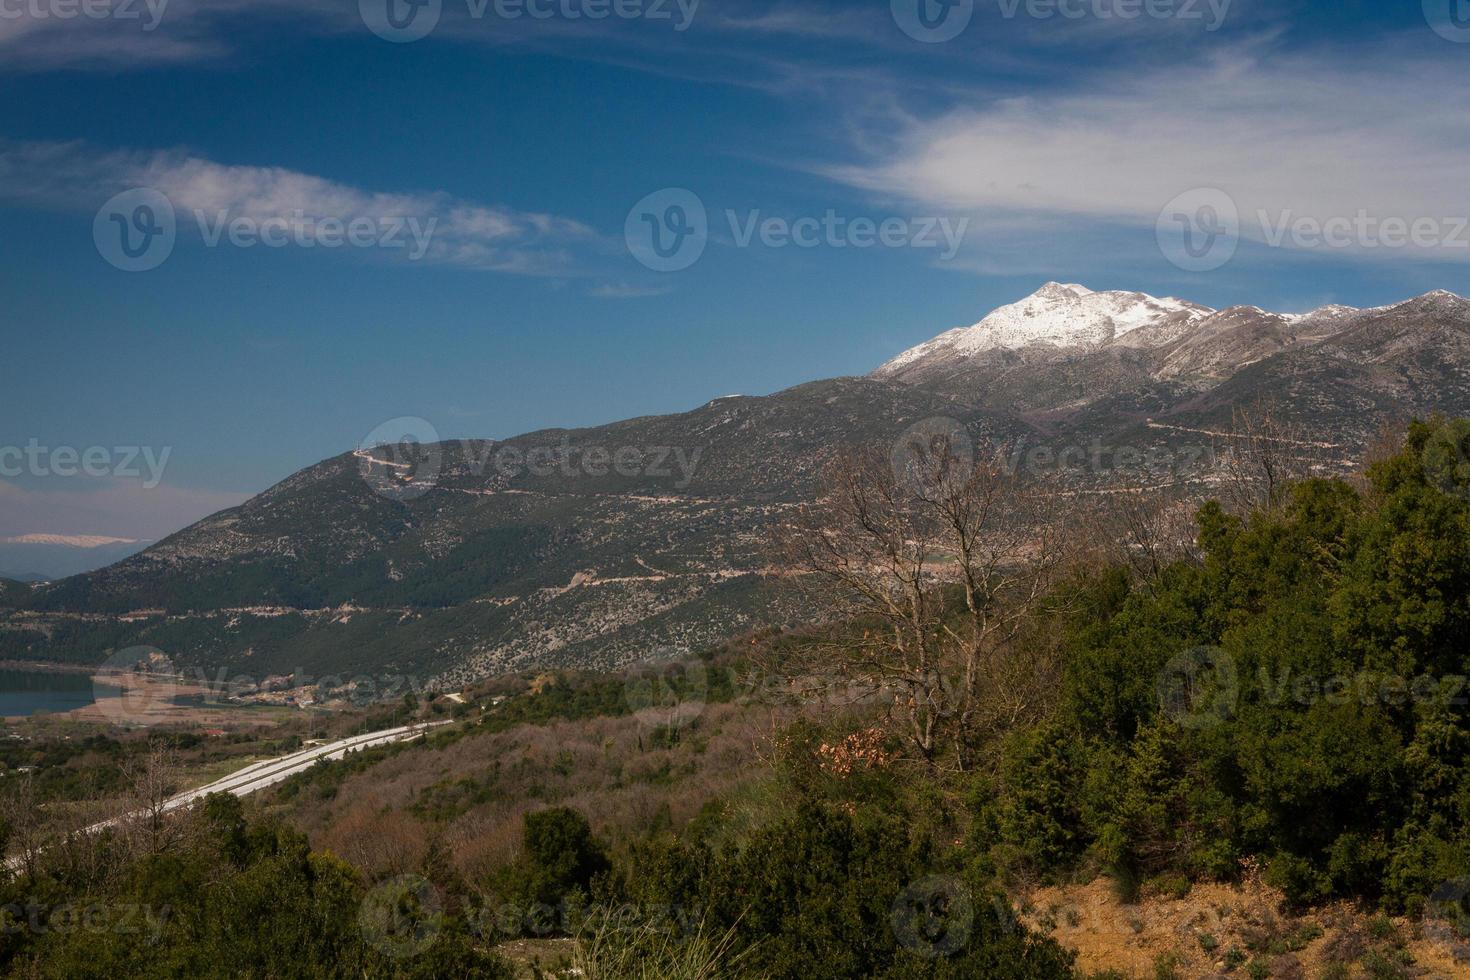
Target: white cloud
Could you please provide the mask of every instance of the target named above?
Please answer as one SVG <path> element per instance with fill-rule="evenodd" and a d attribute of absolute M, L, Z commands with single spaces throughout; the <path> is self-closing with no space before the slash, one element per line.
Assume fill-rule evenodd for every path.
<path fill-rule="evenodd" d="M 277 167 L 227 165 L 179 152 L 96 151 L 80 143 L 0 143 L 0 197 L 24 203 L 55 207 L 99 206 L 116 191 L 146 186 L 163 193 L 174 207 L 181 229 L 195 228 L 206 242 L 220 232 L 221 220 L 244 219 L 257 227 L 271 221 L 290 221 L 307 242 L 321 237 L 321 222 L 331 219 L 345 225 L 363 219 L 389 234 L 394 228 L 403 244 L 395 253 L 443 264 L 529 275 L 578 276 L 591 274 L 587 263 L 609 247 L 591 228 L 572 219 L 462 201 L 440 192 L 389 193 L 369 191 L 317 176 Z"/>
<path fill-rule="evenodd" d="M 605 283 L 592 289 L 590 295 L 595 298 L 619 300 L 645 298 L 665 295 L 672 291 L 672 286 L 667 284 L 645 285 L 622 283 Z"/>
<path fill-rule="evenodd" d="M 1427 97 L 1427 93 L 1456 91 L 1464 74 L 1461 52 L 1400 51 L 1383 41 L 1371 61 L 1347 49 L 1299 55 L 1256 49 L 1223 49 L 1212 59 L 1096 76 L 1054 94 L 981 101 L 930 119 L 890 119 L 869 144 L 886 147 L 863 164 L 824 168 L 827 175 L 879 194 L 910 200 L 936 211 L 977 215 L 975 241 L 1022 237 L 1029 225 L 1038 237 L 1057 233 L 1058 221 L 1096 226 L 1110 223 L 1151 229 L 1165 203 L 1195 187 L 1221 187 L 1235 200 L 1245 238 L 1262 241 L 1279 217 L 1352 218 L 1362 211 L 1377 219 L 1459 218 L 1470 214 L 1465 143 L 1470 107 L 1458 100 Z M 1406 248 L 1395 254 L 1470 260 L 1470 248 Z"/>

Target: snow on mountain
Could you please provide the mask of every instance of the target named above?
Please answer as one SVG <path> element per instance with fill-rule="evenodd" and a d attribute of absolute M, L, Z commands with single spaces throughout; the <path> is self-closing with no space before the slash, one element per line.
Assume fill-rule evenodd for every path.
<path fill-rule="evenodd" d="M 1120 291 L 1095 292 L 1081 285 L 1050 282 L 1031 295 L 1015 303 L 997 309 L 972 326 L 951 330 L 894 358 L 874 372 L 875 376 L 891 375 L 916 362 L 938 358 L 962 358 L 994 349 L 1017 350 L 1038 346 L 1061 348 L 1099 346 L 1146 328 L 1170 327 L 1153 342 L 1166 342 L 1186 331 L 1190 325 L 1213 313 L 1212 309 L 1174 298 L 1156 298 L 1143 293 Z"/>
<path fill-rule="evenodd" d="M 17 536 L 0 538 L 0 544 L 27 544 L 60 546 L 78 548 L 96 548 L 112 545 L 135 544 L 142 543 L 139 539 L 94 535 L 72 535 L 41 533 L 33 533 Z"/>

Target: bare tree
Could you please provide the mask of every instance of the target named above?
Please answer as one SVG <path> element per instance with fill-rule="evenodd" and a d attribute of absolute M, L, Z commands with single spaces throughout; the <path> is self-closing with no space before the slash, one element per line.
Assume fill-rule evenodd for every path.
<path fill-rule="evenodd" d="M 184 833 L 183 823 L 170 819 L 167 802 L 183 789 L 183 771 L 176 750 L 161 741 L 151 740 L 141 754 L 124 762 L 122 768 L 127 790 L 125 800 L 126 811 L 121 822 L 135 852 L 142 854 L 157 854 L 180 841 Z"/>
<path fill-rule="evenodd" d="M 7 870 L 23 872 L 28 879 L 36 877 L 41 853 L 48 841 L 48 832 L 32 778 L 29 773 L 10 772 L 0 779 L 0 826 L 3 830 L 0 841 L 4 846 Z"/>
<path fill-rule="evenodd" d="M 1196 504 L 1186 497 L 1156 493 L 1123 491 L 1103 495 L 1099 505 L 1083 518 L 1089 528 L 1088 539 L 1096 543 L 1100 558 L 1104 563 L 1127 566 L 1139 582 L 1150 583 L 1156 581 L 1165 568 L 1180 561 L 1197 560 L 1199 553 L 1197 547 Z"/>
<path fill-rule="evenodd" d="M 900 730 L 921 757 L 937 766 L 944 745 L 953 746 L 958 767 L 970 767 L 975 734 L 988 711 L 1022 716 L 1035 697 L 1026 688 L 1002 689 L 996 683 L 1009 676 L 1004 658 L 1024 619 L 1046 593 L 1061 559 L 1060 534 L 1050 511 L 1055 497 L 1022 485 L 1002 445 L 973 455 L 962 431 L 902 444 L 890 459 L 870 450 L 845 451 L 827 468 L 823 498 L 803 511 L 782 537 L 782 561 L 832 618 L 861 625 L 861 635 L 841 636 L 834 645 L 850 670 L 861 673 L 876 689 L 887 693 Z"/>
<path fill-rule="evenodd" d="M 1222 494 L 1227 505 L 1241 513 L 1260 508 L 1268 508 L 1280 504 L 1284 487 L 1312 475 L 1315 463 L 1331 445 L 1307 439 L 1299 427 L 1288 420 L 1285 413 L 1275 403 L 1263 402 L 1251 407 L 1238 407 L 1233 410 L 1231 431 L 1222 455 L 1224 482 Z"/>

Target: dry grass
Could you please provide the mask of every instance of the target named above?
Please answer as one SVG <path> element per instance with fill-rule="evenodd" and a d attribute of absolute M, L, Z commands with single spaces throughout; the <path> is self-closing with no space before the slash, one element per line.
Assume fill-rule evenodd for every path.
<path fill-rule="evenodd" d="M 517 856 L 524 813 L 552 805 L 573 806 L 587 815 L 598 835 L 615 844 L 661 824 L 682 828 L 707 802 L 729 794 L 750 777 L 761 744 L 772 729 L 772 707 L 709 705 L 671 746 L 633 717 L 521 726 L 507 731 L 467 737 L 441 749 L 417 749 L 401 753 L 347 779 L 332 799 L 313 799 L 309 790 L 291 804 L 290 819 L 309 833 L 314 845 L 343 857 L 373 875 L 398 874 L 417 866 L 433 833 L 441 834 L 457 870 L 470 882 L 483 881 L 489 870 Z"/>
<path fill-rule="evenodd" d="M 1470 959 L 1456 959 L 1467 951 L 1446 939 L 1435 929 L 1410 920 L 1378 917 L 1346 905 L 1331 906 L 1298 916 L 1285 912 L 1280 893 L 1252 879 L 1241 885 L 1199 884 L 1181 899 L 1155 895 L 1134 904 L 1121 902 L 1111 882 L 1101 879 L 1086 884 L 1035 889 L 1024 896 L 1024 921 L 1078 952 L 1078 967 L 1085 973 L 1113 971 L 1130 978 L 1196 977 L 1349 978 L 1405 977 L 1436 978 L 1470 978 Z"/>

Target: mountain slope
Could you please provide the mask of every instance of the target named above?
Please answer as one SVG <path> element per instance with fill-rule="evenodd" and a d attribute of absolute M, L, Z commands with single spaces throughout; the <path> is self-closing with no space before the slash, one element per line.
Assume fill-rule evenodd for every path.
<path fill-rule="evenodd" d="M 1062 495 L 1072 506 L 1093 507 L 1096 495 L 1128 489 L 1203 496 L 1215 486 L 1214 454 L 1229 447 L 1233 413 L 1269 400 L 1300 429 L 1322 471 L 1349 469 L 1385 424 L 1428 413 L 1470 414 L 1470 302 L 1444 292 L 1373 310 L 1331 307 L 1298 316 L 1243 306 L 1217 311 L 1185 301 L 1049 283 L 1035 295 L 899 356 L 868 377 L 815 382 L 765 397 L 723 397 L 686 413 L 632 419 L 596 428 L 534 432 L 501 442 L 475 441 L 358 450 L 310 466 L 240 506 L 218 513 L 106 569 L 34 587 L 0 585 L 0 657 L 100 662 L 111 650 L 139 644 L 157 645 L 179 662 L 258 679 L 283 673 L 399 675 L 455 681 L 536 664 L 606 667 L 693 650 L 753 626 L 800 620 L 803 610 L 764 571 L 771 526 L 816 492 L 818 473 L 840 446 L 864 443 L 887 449 L 915 423 L 940 418 L 963 422 L 978 445 L 992 439 L 1051 460 L 1074 448 Z M 1163 466 L 1118 463 L 1118 459 L 1161 458 Z"/>
<path fill-rule="evenodd" d="M 992 411 L 1012 410 L 1056 436 L 1135 439 L 1151 422 L 1224 434 L 1234 409 L 1265 403 L 1321 441 L 1340 445 L 1345 457 L 1361 452 L 1383 425 L 1438 411 L 1448 414 L 1470 414 L 1470 301 L 1441 290 L 1391 306 L 1366 310 L 1334 305 L 1300 315 L 1279 314 L 1248 305 L 1215 311 L 1179 300 L 1158 301 L 1139 293 L 1092 293 L 1083 287 L 1050 285 L 970 327 L 942 334 L 880 366 L 872 375 L 913 385 Z M 1087 305 L 1101 296 L 1127 329 L 1112 327 Z M 1038 325 L 1028 334 L 1017 333 L 1009 324 L 1028 310 Z"/>
<path fill-rule="evenodd" d="M 431 489 L 421 495 L 374 492 L 376 472 L 393 461 L 385 452 L 344 454 L 302 471 L 237 508 L 221 512 L 110 568 L 38 588 L 0 636 L 4 655 L 100 660 L 106 648 L 142 642 L 161 647 L 179 661 L 265 676 L 304 667 L 311 671 L 396 671 L 462 677 L 536 663 L 618 664 L 711 643 L 767 620 L 767 606 L 783 607 L 761 584 L 770 522 L 811 494 L 818 474 L 837 446 L 857 441 L 891 442 L 914 421 L 959 415 L 980 431 L 1009 439 L 1014 424 L 921 390 L 859 378 L 811 383 L 767 398 L 723 398 L 681 415 L 635 419 L 591 429 L 535 432 L 504 442 L 458 442 L 418 448 L 411 463 L 439 471 Z"/>

